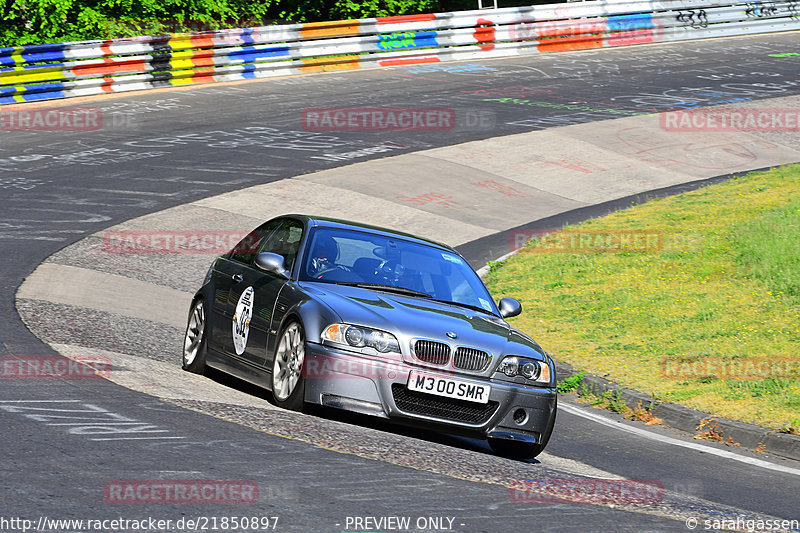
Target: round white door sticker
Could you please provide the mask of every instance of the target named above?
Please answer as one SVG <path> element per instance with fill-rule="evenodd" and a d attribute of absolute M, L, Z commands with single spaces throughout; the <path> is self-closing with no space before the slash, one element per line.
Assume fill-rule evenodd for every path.
<path fill-rule="evenodd" d="M 249 328 L 252 315 L 254 295 L 254 288 L 251 286 L 244 290 L 240 297 L 234 314 L 232 327 L 234 346 L 236 353 L 240 355 L 244 353 L 248 338 Z"/>

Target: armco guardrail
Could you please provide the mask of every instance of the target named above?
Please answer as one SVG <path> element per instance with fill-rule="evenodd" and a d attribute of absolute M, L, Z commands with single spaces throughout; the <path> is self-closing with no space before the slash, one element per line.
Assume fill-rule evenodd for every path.
<path fill-rule="evenodd" d="M 501 9 L 416 15 L 213 31 L 207 32 L 0 48 L 0 104 L 34 101 L 209 82 L 249 79 L 310 72 L 382 66 L 407 65 L 526 54 L 796 30 L 800 29 L 800 8 L 796 1 L 731 3 L 694 0 L 633 1 L 604 0 Z"/>

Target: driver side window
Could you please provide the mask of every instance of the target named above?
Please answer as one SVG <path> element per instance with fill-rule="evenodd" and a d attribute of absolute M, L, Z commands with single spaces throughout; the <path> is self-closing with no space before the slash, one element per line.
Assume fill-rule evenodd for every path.
<path fill-rule="evenodd" d="M 278 226 L 282 220 L 273 220 L 261 225 L 246 236 L 233 248 L 230 255 L 230 259 L 243 264 L 251 264 L 259 248 L 263 242 Z"/>
<path fill-rule="evenodd" d="M 288 219 L 283 222 L 262 244 L 258 251 L 259 253 L 266 252 L 277 254 L 284 257 L 284 265 L 287 270 L 291 270 L 293 266 L 299 250 L 300 243 L 303 233 L 303 226 L 299 221 Z"/>

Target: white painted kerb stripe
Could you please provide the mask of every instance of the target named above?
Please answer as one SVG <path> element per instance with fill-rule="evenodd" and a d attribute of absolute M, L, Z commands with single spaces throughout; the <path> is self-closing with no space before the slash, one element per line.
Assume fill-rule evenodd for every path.
<path fill-rule="evenodd" d="M 697 443 L 684 441 L 670 437 L 659 435 L 643 429 L 630 426 L 621 423 L 584 410 L 569 404 L 559 403 L 557 408 L 615 429 L 632 433 L 645 438 L 714 455 L 767 469 L 773 470 L 795 475 L 800 475 L 800 469 L 779 465 L 755 458 L 747 457 L 727 451 L 714 448 Z"/>

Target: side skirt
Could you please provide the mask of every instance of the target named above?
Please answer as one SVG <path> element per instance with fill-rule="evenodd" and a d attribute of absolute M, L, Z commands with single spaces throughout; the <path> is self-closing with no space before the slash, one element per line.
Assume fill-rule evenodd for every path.
<path fill-rule="evenodd" d="M 272 390 L 272 373 L 263 368 L 260 368 L 245 362 L 233 359 L 223 355 L 212 349 L 207 349 L 206 364 L 210 367 L 268 390 Z"/>

